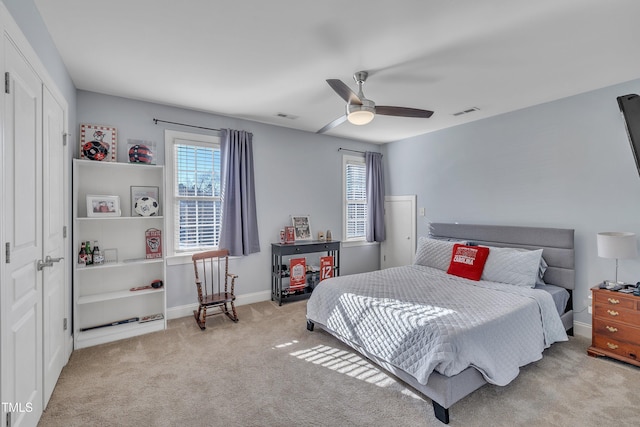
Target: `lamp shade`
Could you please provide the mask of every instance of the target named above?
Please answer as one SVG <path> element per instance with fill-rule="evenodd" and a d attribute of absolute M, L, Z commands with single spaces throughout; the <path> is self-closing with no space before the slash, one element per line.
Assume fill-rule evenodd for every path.
<path fill-rule="evenodd" d="M 636 258 L 638 254 L 635 234 L 630 232 L 602 232 L 597 234 L 597 242 L 598 256 L 604 258 L 627 259 Z"/>
<path fill-rule="evenodd" d="M 351 123 L 357 125 L 363 125 L 367 124 L 372 121 L 375 115 L 375 107 L 372 105 L 370 105 L 372 101 L 364 100 L 370 103 L 361 105 L 355 104 L 348 104 L 346 107 L 347 120 Z"/>

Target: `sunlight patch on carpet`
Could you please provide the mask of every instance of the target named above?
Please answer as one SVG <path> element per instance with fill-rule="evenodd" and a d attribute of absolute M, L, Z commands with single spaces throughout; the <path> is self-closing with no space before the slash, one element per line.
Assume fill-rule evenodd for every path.
<path fill-rule="evenodd" d="M 405 387 L 360 356 L 354 353 L 324 345 L 319 345 L 311 348 L 295 351 L 288 354 L 292 356 L 304 361 L 309 362 L 380 387 L 385 388 L 395 384 L 401 385 L 403 394 L 419 399 L 421 398 L 410 390 Z M 293 343 L 286 343 L 275 347 L 280 348 L 287 347 Z"/>

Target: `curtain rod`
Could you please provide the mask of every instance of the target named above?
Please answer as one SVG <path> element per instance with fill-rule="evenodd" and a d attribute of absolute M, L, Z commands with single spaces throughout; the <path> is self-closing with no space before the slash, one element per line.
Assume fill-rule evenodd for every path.
<path fill-rule="evenodd" d="M 349 149 L 343 148 L 339 148 L 338 151 L 348 151 L 356 153 L 365 154 L 367 154 L 363 151 L 361 151 Z"/>
<path fill-rule="evenodd" d="M 160 122 L 190 127 L 208 130 L 215 131 L 221 131 L 221 129 L 210 128 L 206 127 L 193 125 L 175 122 L 162 120 L 154 118 L 153 119 L 153 120 L 156 125 Z"/>
<path fill-rule="evenodd" d="M 355 150 L 343 148 L 340 147 L 338 150 L 339 151 L 349 151 L 351 152 L 363 154 L 363 155 L 367 153 L 363 151 L 361 151 Z"/>

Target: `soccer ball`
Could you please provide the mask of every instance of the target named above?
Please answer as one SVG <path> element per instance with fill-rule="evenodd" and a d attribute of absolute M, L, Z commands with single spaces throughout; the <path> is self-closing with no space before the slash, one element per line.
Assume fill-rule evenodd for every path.
<path fill-rule="evenodd" d="M 153 157 L 153 152 L 145 145 L 138 144 L 133 146 L 129 149 L 129 161 L 132 163 L 145 163 L 149 164 L 152 163 Z"/>
<path fill-rule="evenodd" d="M 108 145 L 104 143 L 99 141 L 94 140 L 88 142 L 83 145 L 82 149 L 84 156 L 91 160 L 101 161 L 105 159 L 108 155 L 109 149 Z"/>
<path fill-rule="evenodd" d="M 144 197 L 138 198 L 135 202 L 134 208 L 135 212 L 142 216 L 157 216 L 159 209 L 159 204 L 154 198 L 146 196 L 142 196 Z"/>

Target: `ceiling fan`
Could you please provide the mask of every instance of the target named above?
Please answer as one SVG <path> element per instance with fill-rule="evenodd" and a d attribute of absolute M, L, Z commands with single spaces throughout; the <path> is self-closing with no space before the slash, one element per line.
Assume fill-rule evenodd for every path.
<path fill-rule="evenodd" d="M 355 73 L 353 77 L 358 86 L 358 93 L 353 92 L 345 83 L 338 79 L 326 79 L 327 83 L 331 86 L 333 90 L 347 102 L 346 111 L 344 115 L 334 120 L 316 132 L 323 133 L 341 124 L 347 120 L 351 123 L 357 125 L 363 125 L 372 121 L 376 114 L 392 116 L 423 118 L 430 118 L 434 111 L 403 107 L 385 106 L 376 106 L 375 102 L 364 97 L 362 87 L 368 76 L 368 72 L 364 71 L 360 71 Z"/>

